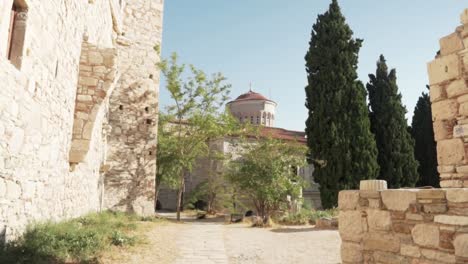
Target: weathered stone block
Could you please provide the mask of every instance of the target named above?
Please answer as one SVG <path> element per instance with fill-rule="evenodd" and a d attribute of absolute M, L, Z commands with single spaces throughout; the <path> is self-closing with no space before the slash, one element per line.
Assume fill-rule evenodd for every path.
<path fill-rule="evenodd" d="M 353 210 L 357 208 L 359 199 L 359 191 L 348 190 L 344 190 L 339 192 L 338 202 L 338 206 L 340 210 Z"/>
<path fill-rule="evenodd" d="M 363 220 L 359 211 L 340 211 L 339 216 L 339 232 L 342 239 L 356 242 L 360 242 L 362 238 L 364 231 L 363 223 L 362 222 Z"/>
<path fill-rule="evenodd" d="M 103 56 L 99 52 L 91 51 L 88 55 L 88 62 L 92 65 L 99 65 L 103 64 L 104 60 Z"/>
<path fill-rule="evenodd" d="M 457 98 L 457 102 L 460 104 L 466 102 L 468 102 L 468 94 L 463 94 L 465 95 L 462 95 L 458 97 Z"/>
<path fill-rule="evenodd" d="M 16 182 L 10 181 L 6 181 L 6 198 L 9 200 L 13 201 L 21 197 L 21 188 Z"/>
<path fill-rule="evenodd" d="M 441 120 L 449 120 L 454 119 L 456 118 L 458 114 L 459 106 L 458 102 L 454 99 L 448 99 L 442 101 L 436 102 L 432 104 L 432 117 L 434 121 Z"/>
<path fill-rule="evenodd" d="M 418 199 L 445 199 L 445 194 L 444 190 L 438 189 L 429 189 L 425 190 L 421 190 L 416 193 Z"/>
<path fill-rule="evenodd" d="M 451 138 L 454 125 L 454 122 L 451 120 L 437 120 L 433 122 L 433 126 L 435 141 L 438 141 Z"/>
<path fill-rule="evenodd" d="M 463 41 L 458 34 L 456 32 L 440 39 L 440 54 L 443 56 L 451 54 L 459 51 L 464 49 L 464 46 Z"/>
<path fill-rule="evenodd" d="M 416 192 L 411 190 L 386 190 L 381 192 L 382 199 L 383 203 L 387 208 L 389 210 L 402 211 L 406 211 L 409 207 L 410 204 L 416 202 Z"/>
<path fill-rule="evenodd" d="M 414 241 L 417 245 L 429 247 L 438 247 L 439 243 L 439 235 L 440 237 L 439 227 L 435 225 L 423 224 L 417 224 L 412 230 L 411 234 Z"/>
<path fill-rule="evenodd" d="M 421 254 L 419 248 L 419 247 L 413 245 L 407 244 L 401 244 L 401 252 L 400 250 L 401 255 L 406 256 L 418 258 L 422 255 Z"/>
<path fill-rule="evenodd" d="M 91 77 L 80 77 L 79 80 L 79 84 L 86 86 L 97 86 L 99 81 L 98 79 Z"/>
<path fill-rule="evenodd" d="M 364 250 L 381 251 L 391 252 L 398 253 L 400 250 L 400 239 L 387 233 L 379 233 L 374 232 L 370 233 L 366 233 L 363 238 L 363 242 Z"/>
<path fill-rule="evenodd" d="M 459 173 L 468 173 L 468 166 L 466 165 L 462 166 L 457 166 L 456 168 L 456 172 Z"/>
<path fill-rule="evenodd" d="M 455 172 L 455 166 L 453 165 L 440 165 L 442 166 L 438 166 L 438 172 L 441 173 L 451 173 Z"/>
<path fill-rule="evenodd" d="M 406 219 L 408 220 L 417 221 L 421 221 L 423 220 L 423 216 L 418 214 L 412 213 L 406 213 Z"/>
<path fill-rule="evenodd" d="M 461 162 L 465 157 L 465 152 L 463 140 L 459 138 L 455 139 L 437 141 L 437 156 L 439 165 L 455 165 Z"/>
<path fill-rule="evenodd" d="M 458 78 L 460 76 L 459 65 L 459 59 L 457 54 L 450 54 L 452 55 L 443 56 L 438 58 L 434 60 L 428 64 L 428 69 L 429 79 L 430 85 L 437 84 L 449 80 Z"/>
<path fill-rule="evenodd" d="M 358 262 L 362 262 L 363 260 L 362 246 L 360 244 L 348 242 L 342 242 L 341 247 L 341 257 L 342 261 L 347 262 L 355 263 Z"/>
<path fill-rule="evenodd" d="M 447 253 L 440 251 L 428 249 L 421 248 L 421 254 L 426 258 L 433 260 L 439 261 L 443 263 L 456 263 L 456 260 L 455 255 L 448 253 Z"/>
<path fill-rule="evenodd" d="M 390 213 L 389 211 L 379 210 L 367 210 L 367 217 L 368 225 L 370 230 L 376 230 L 385 231 L 390 230 L 392 225 Z"/>
<path fill-rule="evenodd" d="M 461 180 L 441 180 L 440 182 L 440 186 L 443 188 L 462 188 L 463 186 L 463 181 Z"/>
<path fill-rule="evenodd" d="M 461 226 L 468 225 L 468 216 L 463 216 L 445 215 L 436 215 L 434 218 L 434 222 L 437 223 L 450 225 L 454 225 Z"/>
<path fill-rule="evenodd" d="M 458 114 L 462 116 L 468 116 L 468 102 L 463 102 L 465 103 L 461 103 L 459 106 Z"/>
<path fill-rule="evenodd" d="M 456 256 L 468 258 L 468 234 L 461 234 L 457 236 L 456 235 L 454 242 L 455 254 Z"/>
<path fill-rule="evenodd" d="M 430 100 L 432 103 L 443 100 L 447 98 L 447 95 L 445 87 L 440 85 L 434 85 L 430 87 Z"/>
<path fill-rule="evenodd" d="M 423 205 L 423 211 L 428 214 L 434 214 L 445 213 L 447 210 L 447 204 L 427 204 Z"/>
<path fill-rule="evenodd" d="M 375 263 L 396 264 L 408 264 L 410 263 L 408 259 L 402 256 L 393 253 L 385 252 L 381 252 L 377 251 L 373 253 L 373 256 Z"/>
<path fill-rule="evenodd" d="M 446 192 L 447 196 L 447 200 L 450 202 L 457 203 L 463 203 L 468 202 L 468 188 L 465 188 L 461 189 L 447 189 Z"/>

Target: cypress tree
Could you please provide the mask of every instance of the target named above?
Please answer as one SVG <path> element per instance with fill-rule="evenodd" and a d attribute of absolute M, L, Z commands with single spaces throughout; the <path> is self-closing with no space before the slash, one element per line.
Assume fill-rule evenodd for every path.
<path fill-rule="evenodd" d="M 430 98 L 427 93 L 422 93 L 417 102 L 412 120 L 411 133 L 415 141 L 415 157 L 419 163 L 418 171 L 419 175 L 419 181 L 417 182 L 417 186 L 428 186 L 439 187 L 439 175 L 437 169 L 437 154 L 432 121 L 432 116 Z"/>
<path fill-rule="evenodd" d="M 396 72 L 394 68 L 389 72 L 383 55 L 381 55 L 377 65 L 376 74 L 369 74 L 370 81 L 367 85 L 367 89 L 369 94 L 369 98 L 371 129 L 375 136 L 378 150 L 378 161 L 380 169 L 379 179 L 386 180 L 390 188 L 411 187 L 415 186 L 418 179 L 417 168 L 418 164 L 414 156 L 414 142 L 407 128 L 407 121 L 405 117 L 406 111 L 405 107 L 401 104 L 401 95 L 398 91 L 398 87 L 396 81 Z"/>
<path fill-rule="evenodd" d="M 336 0 L 333 0 L 327 12 L 318 16 L 312 30 L 309 50 L 305 56 L 308 84 L 305 89 L 306 93 L 306 106 L 308 110 L 308 118 L 306 122 L 306 131 L 308 144 L 310 151 L 310 159 L 315 163 L 314 179 L 319 184 L 323 208 L 329 208 L 337 205 L 337 195 L 340 190 L 358 188 L 361 179 L 371 179 L 376 177 L 378 172 L 377 153 L 374 137 L 370 131 L 370 125 L 366 102 L 366 92 L 363 84 L 357 78 L 358 53 L 361 46 L 362 40 L 353 38 L 353 32 L 347 24 Z"/>

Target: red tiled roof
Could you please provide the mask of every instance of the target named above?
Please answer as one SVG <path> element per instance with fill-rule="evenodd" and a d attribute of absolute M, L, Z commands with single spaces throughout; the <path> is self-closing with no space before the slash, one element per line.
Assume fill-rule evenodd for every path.
<path fill-rule="evenodd" d="M 261 127 L 260 131 L 261 135 L 266 137 L 271 136 L 272 138 L 284 140 L 289 140 L 293 141 L 294 140 L 301 143 L 306 144 L 307 142 L 305 132 L 288 130 L 280 128 L 270 127 Z"/>

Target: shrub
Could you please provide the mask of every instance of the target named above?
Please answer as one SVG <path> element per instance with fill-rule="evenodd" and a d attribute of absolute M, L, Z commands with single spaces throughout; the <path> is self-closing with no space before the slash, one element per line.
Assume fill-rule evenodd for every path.
<path fill-rule="evenodd" d="M 337 216 L 338 214 L 338 209 L 336 208 L 332 208 L 334 209 L 320 210 L 316 210 L 311 211 L 311 213 L 309 221 L 311 224 L 315 224 L 316 220 L 322 218 L 332 218 Z"/>
<path fill-rule="evenodd" d="M 295 213 L 288 213 L 279 219 L 279 222 L 283 224 L 292 225 L 304 225 L 309 223 L 311 224 L 315 224 L 316 220 L 322 218 L 332 218 L 336 216 L 337 216 L 338 211 L 337 209 L 321 210 L 309 210 L 302 208 L 302 209 Z"/>
<path fill-rule="evenodd" d="M 19 239 L 7 245 L 4 249 L 0 249 L 0 263 L 35 263 L 39 264 L 52 263 L 97 263 L 97 257 L 100 252 L 112 245 L 118 246 L 133 245 L 137 242 L 137 237 L 132 237 L 127 234 L 137 228 L 136 222 L 142 219 L 134 215 L 114 212 L 105 212 L 92 214 L 72 220 L 55 223 L 48 223 L 36 224 L 29 226 L 23 236 Z"/>

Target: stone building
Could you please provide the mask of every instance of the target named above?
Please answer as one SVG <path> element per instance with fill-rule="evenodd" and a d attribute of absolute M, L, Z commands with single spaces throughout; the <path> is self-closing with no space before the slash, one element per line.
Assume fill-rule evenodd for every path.
<path fill-rule="evenodd" d="M 159 61 L 159 55 L 154 47 L 160 45 L 162 32 L 163 0 L 83 0 L 77 1 L 1 0 L 0 8 L 0 238 L 13 238 L 31 221 L 57 220 L 80 216 L 89 212 L 111 209 L 128 211 L 146 215 L 154 212 L 155 153 L 156 149 L 159 73 L 154 64 Z"/>
<path fill-rule="evenodd" d="M 273 127 L 275 119 L 275 114 L 277 103 L 260 94 L 251 90 L 241 95 L 226 105 L 234 117 L 238 118 L 240 122 L 248 122 L 252 124 L 261 126 L 260 132 L 262 136 L 273 138 L 286 141 L 297 141 L 303 144 L 307 144 L 304 132 L 296 131 Z M 201 183 L 206 182 L 212 173 L 222 173 L 224 167 L 221 163 L 204 158 L 200 158 L 197 166 L 192 173 L 188 173 L 185 177 L 185 183 L 184 198 L 190 197 L 192 193 Z M 312 178 L 313 166 L 309 165 L 297 170 L 297 173 L 302 176 L 305 181 L 309 183 L 307 188 L 302 191 L 302 195 L 305 202 L 309 204 L 314 208 L 321 208 L 320 194 L 317 185 Z M 231 155 L 233 159 L 238 157 L 239 148 L 237 147 L 239 143 L 239 139 L 235 137 L 227 136 L 210 143 L 211 148 L 226 155 Z M 158 202 L 160 209 L 176 210 L 177 202 L 177 191 L 163 187 L 159 193 Z M 256 139 L 250 138 L 250 143 L 255 144 Z"/>
<path fill-rule="evenodd" d="M 228 108 L 234 117 L 238 118 L 240 122 L 248 122 L 255 125 L 261 125 L 267 127 L 274 127 L 275 114 L 277 103 L 273 101 L 258 93 L 249 90 L 249 92 L 245 93 L 236 98 L 237 99 L 226 104 Z"/>
<path fill-rule="evenodd" d="M 410 189 L 386 190 L 386 185 L 371 186 L 362 181 L 360 191 L 342 191 L 339 195 L 339 229 L 342 240 L 341 253 L 343 264 L 358 263 L 409 263 L 413 264 L 458 263 L 468 263 L 468 58 L 468 8 L 461 15 L 461 26 L 457 27 L 454 33 L 440 39 L 440 50 L 435 59 L 428 64 L 434 133 L 437 144 L 438 167 L 441 189 Z"/>

